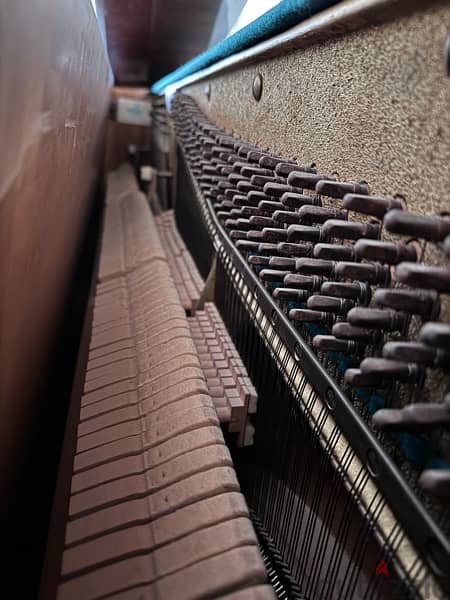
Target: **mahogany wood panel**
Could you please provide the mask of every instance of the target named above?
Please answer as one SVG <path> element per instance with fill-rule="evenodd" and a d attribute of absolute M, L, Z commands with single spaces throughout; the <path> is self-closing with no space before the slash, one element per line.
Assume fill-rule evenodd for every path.
<path fill-rule="evenodd" d="M 103 159 L 104 131 L 109 102 L 109 63 L 90 0 L 35 0 L 31 2 L 8 0 L 0 4 L 0 126 L 2 141 L 0 164 L 0 489 L 6 500 L 11 498 L 26 462 L 34 424 L 41 407 L 38 401 L 59 329 L 76 258 Z"/>
<path fill-rule="evenodd" d="M 98 0 L 98 4 L 104 12 L 109 54 L 116 80 L 121 83 L 147 83 L 155 81 L 202 51 L 206 49 L 220 3 L 220 0 L 151 0 Z"/>

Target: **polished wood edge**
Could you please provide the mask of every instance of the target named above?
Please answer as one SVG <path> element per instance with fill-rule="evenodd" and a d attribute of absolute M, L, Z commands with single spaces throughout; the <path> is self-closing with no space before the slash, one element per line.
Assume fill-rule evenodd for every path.
<path fill-rule="evenodd" d="M 170 105 L 170 98 L 177 90 L 236 69 L 299 49 L 308 47 L 318 42 L 363 28 L 368 26 L 379 25 L 405 14 L 411 14 L 416 10 L 425 9 L 442 0 L 345 0 L 335 6 L 325 10 L 295 26 L 285 32 L 220 61 L 209 67 L 184 78 L 168 86 L 161 95 L 165 94 Z"/>
<path fill-rule="evenodd" d="M 99 227 L 91 279 L 82 330 L 65 429 L 52 507 L 43 567 L 38 596 L 38 600 L 56 600 L 62 564 L 67 518 L 71 493 L 71 485 L 77 441 L 77 433 L 87 364 L 93 319 L 96 288 L 99 266 L 101 246 L 100 240 L 104 225 L 104 198 L 102 204 L 102 212 Z"/>

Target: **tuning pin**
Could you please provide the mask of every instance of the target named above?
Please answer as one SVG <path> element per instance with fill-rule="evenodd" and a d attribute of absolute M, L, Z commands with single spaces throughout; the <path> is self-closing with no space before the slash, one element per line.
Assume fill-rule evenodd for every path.
<path fill-rule="evenodd" d="M 239 209 L 233 209 L 235 210 L 239 210 L 241 215 L 248 218 L 259 214 L 259 209 L 256 207 L 246 206 L 244 206 Z"/>
<path fill-rule="evenodd" d="M 267 197 L 265 200 L 261 200 L 258 205 L 258 208 L 263 211 L 272 215 L 275 211 L 282 210 L 284 209 L 284 206 L 279 202 L 267 200 Z"/>
<path fill-rule="evenodd" d="M 279 162 L 275 167 L 275 171 L 276 175 L 283 177 L 287 177 L 289 174 L 291 172 L 299 169 L 299 167 L 296 163 L 290 162 Z"/>
<path fill-rule="evenodd" d="M 205 135 L 199 137 L 200 147 L 205 149 L 202 153 L 206 160 L 211 160 L 212 156 L 211 149 L 215 144 L 214 140 L 210 139 L 209 140 Z"/>
<path fill-rule="evenodd" d="M 347 220 L 347 212 L 336 208 L 309 205 L 305 205 L 299 208 L 298 214 L 299 214 L 301 223 L 305 224 L 322 223 L 330 219 L 341 220 Z"/>
<path fill-rule="evenodd" d="M 244 144 L 241 140 L 237 140 L 233 147 L 234 152 L 238 155 L 239 158 L 246 158 L 249 151 L 254 148 L 248 144 Z"/>
<path fill-rule="evenodd" d="M 247 154 L 247 160 L 254 163 L 258 164 L 262 157 L 266 156 L 266 153 L 257 148 L 254 149 L 250 150 Z"/>
<path fill-rule="evenodd" d="M 205 175 L 216 176 L 218 172 L 217 168 L 213 165 L 206 161 L 201 161 L 200 165 L 202 169 L 203 174 Z M 225 178 L 221 178 L 225 180 L 227 179 Z M 202 180 L 201 176 L 199 179 Z"/>
<path fill-rule="evenodd" d="M 281 197 L 281 201 L 284 206 L 290 208 L 297 209 L 303 206 L 308 205 L 322 206 L 322 201 L 320 198 L 313 196 L 309 196 L 302 194 L 298 194 L 286 192 Z"/>
<path fill-rule="evenodd" d="M 210 198 L 216 199 L 220 194 L 219 190 L 214 188 L 212 188 L 208 193 Z"/>
<path fill-rule="evenodd" d="M 258 250 L 259 254 L 266 255 L 270 257 L 271 257 L 278 254 L 278 245 L 274 243 L 260 243 L 258 246 Z"/>
<path fill-rule="evenodd" d="M 220 165 L 222 166 L 218 166 L 217 169 L 220 174 L 224 176 L 228 176 L 232 171 L 233 167 L 230 165 Z"/>
<path fill-rule="evenodd" d="M 238 159 L 234 158 L 232 168 L 234 173 L 239 173 L 239 175 L 242 171 L 242 169 L 244 169 L 249 166 L 249 163 L 245 160 Z M 226 162 L 230 162 L 229 157 L 228 157 Z"/>
<path fill-rule="evenodd" d="M 361 352 L 364 348 L 364 346 L 352 340 L 341 339 L 337 338 L 332 335 L 316 335 L 313 339 L 313 347 L 319 350 L 327 352 L 341 352 L 347 354 L 355 354 Z"/>
<path fill-rule="evenodd" d="M 301 221 L 301 217 L 298 212 L 286 211 L 278 210 L 273 213 L 273 219 L 278 222 L 282 223 L 293 224 L 299 224 Z"/>
<path fill-rule="evenodd" d="M 366 183 L 338 182 L 322 181 L 317 182 L 315 189 L 318 194 L 329 196 L 335 198 L 343 198 L 345 195 L 350 193 L 355 194 L 368 194 L 368 186 Z"/>
<path fill-rule="evenodd" d="M 263 234 L 264 233 L 260 230 L 251 230 L 247 232 L 246 239 L 260 243 L 264 241 Z"/>
<path fill-rule="evenodd" d="M 353 340 L 367 344 L 376 344 L 380 337 L 379 332 L 374 332 L 368 329 L 354 326 L 347 322 L 337 322 L 332 329 L 332 334 L 338 338 Z"/>
<path fill-rule="evenodd" d="M 229 163 L 231 165 L 236 161 L 239 159 L 238 155 L 230 151 L 223 151 L 217 155 L 219 159 Z"/>
<path fill-rule="evenodd" d="M 237 221 L 229 218 L 227 218 L 224 224 L 227 229 L 236 229 L 238 228 Z M 222 210 L 222 212 L 217 214 L 219 215 L 217 216 L 222 215 L 221 216 L 225 214 Z M 229 215 L 229 213 L 226 214 Z"/>
<path fill-rule="evenodd" d="M 323 239 L 322 230 L 319 228 L 302 225 L 290 225 L 287 230 L 288 236 L 288 241 L 291 242 L 304 241 L 315 242 L 319 241 Z"/>
<path fill-rule="evenodd" d="M 229 174 L 227 180 L 223 181 L 224 182 L 219 182 L 219 187 L 223 187 L 224 190 L 227 187 L 236 187 L 238 183 L 246 179 L 240 174 L 234 172 Z M 225 185 L 221 186 L 221 184 L 230 184 L 226 186 Z"/>
<path fill-rule="evenodd" d="M 252 206 L 259 206 L 260 201 L 266 201 L 268 200 L 266 195 L 261 191 L 250 191 L 247 195 L 247 199 L 249 200 L 248 204 Z"/>
<path fill-rule="evenodd" d="M 227 148 L 231 150 L 238 141 L 234 136 L 227 134 L 222 130 L 213 126 L 208 123 L 206 127 L 210 135 L 214 135 L 216 137 L 216 141 L 221 147 L 225 146 Z"/>
<path fill-rule="evenodd" d="M 272 228 L 264 228 L 262 231 L 262 237 L 264 241 L 276 242 L 277 241 L 287 241 L 288 237 L 288 230 L 284 229 Z"/>
<path fill-rule="evenodd" d="M 445 498 L 450 497 L 450 469 L 428 469 L 423 472 L 418 481 L 419 485 L 427 492 L 435 496 Z"/>
<path fill-rule="evenodd" d="M 450 294 L 450 268 L 446 267 L 440 267 L 423 264 L 418 264 L 410 262 L 402 262 L 396 267 L 395 276 L 397 280 L 411 287 L 421 287 L 434 289 L 441 293 Z"/>
<path fill-rule="evenodd" d="M 243 252 L 258 252 L 258 243 L 246 240 L 238 240 L 236 243 L 236 247 Z"/>
<path fill-rule="evenodd" d="M 439 297 L 437 293 L 433 291 L 421 289 L 417 289 L 411 290 L 403 288 L 385 289 L 377 289 L 374 294 L 374 302 L 380 305 L 397 310 L 401 310 L 407 313 L 418 315 L 425 319 L 436 318 L 439 313 L 440 307 Z"/>
<path fill-rule="evenodd" d="M 264 191 L 268 196 L 272 196 L 277 198 L 281 198 L 286 192 L 297 194 L 301 194 L 303 190 L 299 188 L 279 182 L 269 182 L 264 185 Z"/>
<path fill-rule="evenodd" d="M 345 245 L 335 244 L 318 243 L 314 245 L 313 252 L 313 257 L 328 260 L 335 260 L 352 261 L 355 257 L 354 247 Z"/>
<path fill-rule="evenodd" d="M 247 231 L 254 228 L 254 227 L 252 223 L 249 219 L 241 218 L 236 219 L 237 228 L 244 231 Z"/>
<path fill-rule="evenodd" d="M 383 197 L 364 195 L 350 193 L 344 196 L 343 207 L 346 209 L 376 217 L 382 219 L 387 212 L 393 209 L 404 209 L 404 202 L 399 198 L 389 196 Z"/>
<path fill-rule="evenodd" d="M 242 175 L 238 175 L 237 173 L 230 173 L 227 177 L 223 177 L 216 182 L 217 187 L 222 190 L 237 190 L 237 185 L 240 181 L 244 181 Z"/>
<path fill-rule="evenodd" d="M 245 164 L 240 167 L 240 173 L 245 177 L 251 178 L 254 175 L 261 175 L 271 177 L 273 177 L 273 171 L 268 169 L 262 168 L 253 164 Z M 236 166 L 236 162 L 235 164 L 234 166 Z"/>
<path fill-rule="evenodd" d="M 448 350 L 450 347 L 450 325 L 446 323 L 434 322 L 429 322 L 424 324 L 419 333 L 419 339 L 425 344 Z"/>
<path fill-rule="evenodd" d="M 251 192 L 255 192 L 262 193 L 262 187 L 256 185 L 247 180 L 243 180 L 237 183 L 237 189 L 241 194 L 246 195 L 250 193 Z"/>
<path fill-rule="evenodd" d="M 274 298 L 280 301 L 295 302 L 300 303 L 304 303 L 308 297 L 308 291 L 290 288 L 278 287 L 280 288 L 275 288 L 272 294 Z"/>
<path fill-rule="evenodd" d="M 227 210 L 231 210 L 236 207 L 235 206 L 233 202 L 229 200 L 224 196 L 220 194 L 217 198 L 217 202 L 214 205 L 217 210 L 223 209 Z"/>
<path fill-rule="evenodd" d="M 292 171 L 288 176 L 287 180 L 288 184 L 292 186 L 314 190 L 318 182 L 322 180 L 335 181 L 335 177 L 326 177 L 322 175 L 317 174 L 313 174 L 299 171 Z"/>
<path fill-rule="evenodd" d="M 275 169 L 276 174 L 283 177 L 287 177 L 291 172 L 296 171 L 301 171 L 307 173 L 317 173 L 316 169 L 305 165 L 299 165 L 295 163 L 291 162 L 284 162 L 278 164 Z"/>
<path fill-rule="evenodd" d="M 232 203 L 236 195 L 240 198 L 248 197 L 241 194 L 240 195 L 238 190 L 234 187 L 229 187 L 224 190 L 220 188 L 215 189 L 213 188 L 207 192 L 211 197 L 217 190 L 218 193 L 216 197 L 217 200 L 226 200 Z"/>
<path fill-rule="evenodd" d="M 322 227 L 324 233 L 327 237 L 339 239 L 356 240 L 360 238 L 366 238 L 375 239 L 379 237 L 380 227 L 377 225 L 368 223 L 330 219 L 325 222 Z"/>
<path fill-rule="evenodd" d="M 377 428 L 399 430 L 406 429 L 421 432 L 437 427 L 450 428 L 450 396 L 443 403 L 420 403 L 410 404 L 400 409 L 380 409 L 373 415 L 372 420 L 373 425 Z"/>
<path fill-rule="evenodd" d="M 413 245 L 407 245 L 398 243 L 375 240 L 360 239 L 356 241 L 354 248 L 357 260 L 365 259 L 377 261 L 386 264 L 395 265 L 403 261 L 410 261 L 415 262 L 417 259 L 417 252 Z"/>
<path fill-rule="evenodd" d="M 295 270 L 296 260 L 292 258 L 285 257 L 271 256 L 269 264 L 271 268 L 287 269 L 290 271 Z"/>
<path fill-rule="evenodd" d="M 276 227 L 277 223 L 272 219 L 270 217 L 266 217 L 258 215 L 254 215 L 249 218 L 249 223 L 255 227 L 253 228 L 260 228 L 262 229 L 266 227 Z"/>
<path fill-rule="evenodd" d="M 312 274 L 325 276 L 332 277 L 334 273 L 335 265 L 335 261 L 324 260 L 312 258 L 297 258 L 296 261 L 296 266 L 295 268 L 296 272 L 303 274 Z"/>
<path fill-rule="evenodd" d="M 225 222 L 229 219 L 230 213 L 229 211 L 224 211 L 220 210 L 216 213 L 218 219 L 223 222 L 225 221 Z"/>
<path fill-rule="evenodd" d="M 238 190 L 234 187 L 229 187 L 224 190 L 220 189 L 216 190 L 221 193 L 220 194 L 217 198 L 221 197 L 230 201 L 233 201 L 235 195 L 239 195 L 239 194 Z M 243 196 L 241 193 L 241 197 Z"/>
<path fill-rule="evenodd" d="M 356 307 L 349 311 L 347 317 L 350 324 L 359 327 L 374 329 L 379 329 L 387 331 L 403 330 L 407 323 L 407 316 L 403 313 L 388 309 L 379 309 L 363 307 Z"/>
<path fill-rule="evenodd" d="M 230 182 L 227 178 L 223 180 L 218 182 L 213 184 L 213 183 L 209 184 L 208 182 L 203 182 L 208 184 L 209 185 L 216 185 L 220 191 L 221 190 L 223 194 L 226 190 L 233 190 L 238 191 L 236 190 L 236 186 L 235 184 Z M 204 187 L 201 182 L 199 187 Z"/>
<path fill-rule="evenodd" d="M 286 242 L 281 242 L 277 244 L 278 252 L 284 254 L 290 255 L 296 257 L 303 257 L 310 256 L 312 247 L 310 244 L 297 244 Z"/>
<path fill-rule="evenodd" d="M 216 159 L 214 159 L 209 163 L 208 167 L 203 167 L 203 174 L 210 174 L 213 182 L 226 181 L 230 172 L 232 172 L 232 168 L 228 165 L 224 165 Z M 225 167 L 230 170 L 227 172 L 222 174 L 222 167 Z"/>
<path fill-rule="evenodd" d="M 361 304 L 369 304 L 371 297 L 371 290 L 370 286 L 367 282 L 357 281 L 350 283 L 330 281 L 322 283 L 321 292 L 326 295 L 351 299 L 356 301 Z"/>
<path fill-rule="evenodd" d="M 232 184 L 228 181 L 220 181 L 217 185 L 217 190 L 228 200 L 233 200 L 234 196 L 239 193 L 239 189 L 237 189 L 235 185 Z M 214 191 L 214 187 L 211 191 L 212 192 Z"/>
<path fill-rule="evenodd" d="M 300 309 L 291 309 L 289 312 L 289 318 L 294 321 L 301 322 L 317 322 L 328 325 L 332 325 L 334 323 L 335 319 L 334 315 L 331 313 L 315 311 L 316 310 Z"/>
<path fill-rule="evenodd" d="M 364 373 L 359 369 L 354 368 L 350 368 L 345 371 L 344 376 L 344 381 L 348 384 L 354 387 L 380 387 L 383 383 L 382 377 L 376 373 Z"/>
<path fill-rule="evenodd" d="M 267 184 L 284 184 L 284 179 L 279 177 L 273 176 L 253 175 L 250 180 L 252 184 L 264 189 Z M 265 192 L 270 196 L 269 192 Z"/>
<path fill-rule="evenodd" d="M 249 199 L 248 196 L 243 195 L 234 193 L 232 195 L 232 205 L 235 207 L 239 207 L 250 206 L 257 207 L 258 203 Z"/>
<path fill-rule="evenodd" d="M 360 368 L 363 374 L 374 375 L 380 376 L 382 380 L 387 381 L 397 380 L 401 382 L 418 383 L 423 376 L 423 370 L 417 365 L 413 363 L 408 363 L 381 358 L 367 357 L 361 363 Z"/>
<path fill-rule="evenodd" d="M 232 156 L 234 158 L 238 157 L 235 153 L 230 150 L 226 150 L 221 146 L 212 146 L 211 151 L 212 155 L 218 158 L 223 161 L 228 161 L 228 158 Z"/>
<path fill-rule="evenodd" d="M 230 238 L 237 241 L 238 240 L 243 240 L 247 239 L 247 233 L 249 232 L 238 230 L 240 229 L 232 229 L 229 234 Z"/>
<path fill-rule="evenodd" d="M 440 368 L 448 370 L 450 367 L 450 350 L 445 350 L 437 348 L 418 342 L 402 342 L 390 341 L 385 344 L 382 351 L 383 357 L 402 361 L 419 363 L 429 367 Z"/>
<path fill-rule="evenodd" d="M 261 267 L 265 267 L 269 266 L 270 257 L 266 256 L 252 255 L 250 255 L 247 260 L 248 260 L 248 263 L 254 266 Z"/>
<path fill-rule="evenodd" d="M 260 158 L 259 162 L 259 166 L 265 168 L 272 169 L 270 170 L 274 171 L 278 165 L 285 164 L 282 160 L 281 158 L 275 156 L 269 155 L 265 155 Z"/>
<path fill-rule="evenodd" d="M 390 279 L 390 273 L 388 268 L 377 263 L 365 263 L 343 262 L 337 262 L 335 269 L 336 277 L 339 279 L 345 279 L 366 281 L 372 284 L 387 285 Z"/>
<path fill-rule="evenodd" d="M 347 313 L 355 304 L 350 300 L 327 296 L 319 295 L 314 295 L 309 297 L 307 304 L 308 309 L 316 310 L 326 312 L 330 312 L 341 315 Z"/>
<path fill-rule="evenodd" d="M 290 271 L 286 270 L 264 269 L 259 272 L 259 277 L 261 281 L 268 282 L 279 282 L 279 283 L 283 282 L 284 277 L 290 273 Z M 269 266 L 270 264 L 270 258 L 269 260 Z"/>
<path fill-rule="evenodd" d="M 237 152 L 238 156 L 246 159 L 249 152 L 256 150 L 256 148 L 255 147 L 248 144 L 244 144 L 240 141 L 238 140 L 234 146 L 233 149 L 234 147 L 235 152 Z"/>
<path fill-rule="evenodd" d="M 448 235 L 450 235 L 450 217 L 429 216 L 414 214 L 406 211 L 396 210 L 392 210 L 385 215 L 383 223 L 387 231 L 391 232 L 424 239 L 435 242 L 440 242 Z"/>
<path fill-rule="evenodd" d="M 289 274 L 284 278 L 283 282 L 285 286 L 289 288 L 302 289 L 311 291 L 315 291 L 319 289 L 323 281 L 323 278 L 316 276 L 309 276 L 294 274 Z"/>

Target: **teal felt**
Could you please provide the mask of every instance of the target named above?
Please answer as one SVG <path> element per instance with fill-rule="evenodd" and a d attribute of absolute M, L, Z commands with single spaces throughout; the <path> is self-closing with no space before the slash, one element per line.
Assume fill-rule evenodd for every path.
<path fill-rule="evenodd" d="M 221 60 L 281 33 L 329 6 L 336 4 L 339 0 L 282 0 L 278 5 L 262 15 L 253 22 L 181 66 L 153 84 L 150 90 L 156 94 L 162 94 L 167 86 L 196 72 L 206 68 Z"/>

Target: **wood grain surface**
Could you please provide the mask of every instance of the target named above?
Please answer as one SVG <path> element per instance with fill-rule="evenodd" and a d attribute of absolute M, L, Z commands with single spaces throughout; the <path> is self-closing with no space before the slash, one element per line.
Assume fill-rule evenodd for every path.
<path fill-rule="evenodd" d="M 99 176 L 103 155 L 104 130 L 109 102 L 110 70 L 105 48 L 90 0 L 36 0 L 31 3 L 24 0 L 7 0 L 0 4 L 0 127 L 2 142 L 0 163 L 0 489 L 7 500 L 21 476 L 21 470 L 26 461 L 36 416 L 40 409 L 38 400 L 59 330 L 81 238 L 90 209 L 93 191 Z"/>

